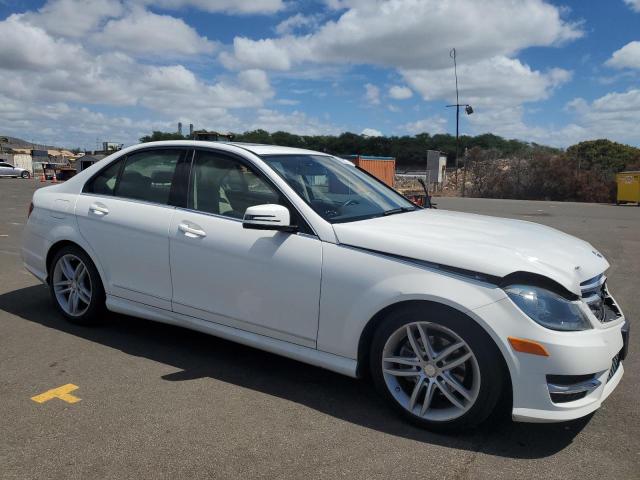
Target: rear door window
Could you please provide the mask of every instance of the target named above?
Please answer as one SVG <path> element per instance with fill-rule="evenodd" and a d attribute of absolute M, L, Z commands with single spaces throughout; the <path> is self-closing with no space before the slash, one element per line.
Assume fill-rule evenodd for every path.
<path fill-rule="evenodd" d="M 154 150 L 133 153 L 127 157 L 114 192 L 115 196 L 146 201 L 161 204 L 168 204 L 172 184 L 178 163 L 181 158 L 186 152 L 180 149 Z"/>
<path fill-rule="evenodd" d="M 93 178 L 85 187 L 84 192 L 91 193 L 103 195 L 113 196 L 119 172 L 122 164 L 122 159 L 113 163 L 104 169 Z"/>

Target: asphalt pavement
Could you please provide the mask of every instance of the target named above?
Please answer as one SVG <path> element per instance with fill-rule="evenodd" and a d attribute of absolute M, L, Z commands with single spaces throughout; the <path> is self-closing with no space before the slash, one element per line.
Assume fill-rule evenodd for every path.
<path fill-rule="evenodd" d="M 20 257 L 20 240 L 32 191 L 44 184 L 32 180 L 0 179 L 0 479 L 196 478 L 385 479 L 640 479 L 640 331 L 632 325 L 630 354 L 625 363 L 625 375 L 619 387 L 596 414 L 571 423 L 540 425 L 495 421 L 475 431 L 456 435 L 439 435 L 413 427 L 391 413 L 367 383 L 199 333 L 111 313 L 103 326 L 87 328 L 68 324 L 55 310 L 45 287 L 23 269 Z M 515 218 L 546 224 L 590 241 L 610 262 L 609 287 L 632 322 L 640 315 L 640 208 L 629 206 L 475 199 L 437 198 L 438 207 Z M 31 398 L 64 385 L 75 403 L 56 398 L 39 404 Z"/>

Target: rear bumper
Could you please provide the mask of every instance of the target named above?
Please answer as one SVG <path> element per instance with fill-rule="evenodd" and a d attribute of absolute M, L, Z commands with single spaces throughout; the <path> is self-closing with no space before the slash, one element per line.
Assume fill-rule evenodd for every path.
<path fill-rule="evenodd" d="M 21 253 L 24 267 L 28 271 L 42 282 L 46 283 L 47 274 L 46 267 L 46 254 L 51 244 L 44 238 L 34 233 L 32 228 L 27 224 L 23 233 Z"/>
<path fill-rule="evenodd" d="M 513 391 L 513 407 L 512 416 L 515 421 L 534 422 L 559 422 L 579 418 L 594 412 L 619 384 L 624 372 L 622 363 L 616 364 L 626 355 L 628 342 L 628 323 L 623 318 L 610 324 L 604 324 L 591 330 L 576 332 L 557 332 L 542 327 L 527 317 L 510 301 L 506 299 L 473 311 L 484 319 L 505 358 L 510 372 Z M 547 357 L 513 351 L 507 340 L 509 336 L 530 339 L 543 345 L 549 353 Z M 589 377 L 589 381 L 584 378 L 571 383 L 575 390 L 583 390 L 582 394 L 560 400 L 558 395 L 551 395 L 559 390 L 554 388 L 555 381 L 548 378 Z"/>

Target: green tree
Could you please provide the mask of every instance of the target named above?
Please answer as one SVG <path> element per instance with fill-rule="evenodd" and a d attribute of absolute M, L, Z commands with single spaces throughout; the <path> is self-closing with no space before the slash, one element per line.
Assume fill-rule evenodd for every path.
<path fill-rule="evenodd" d="M 581 142 L 568 148 L 567 153 L 568 157 L 578 162 L 580 169 L 593 170 L 598 170 L 608 172 L 619 172 L 629 168 L 633 165 L 640 163 L 640 149 L 631 146 L 618 143 L 605 139 L 599 139 L 597 140 Z"/>
<path fill-rule="evenodd" d="M 153 131 L 151 135 L 144 136 L 139 139 L 140 142 L 144 143 L 156 141 L 169 140 L 183 140 L 189 138 L 184 136 L 176 132 L 171 132 Z"/>

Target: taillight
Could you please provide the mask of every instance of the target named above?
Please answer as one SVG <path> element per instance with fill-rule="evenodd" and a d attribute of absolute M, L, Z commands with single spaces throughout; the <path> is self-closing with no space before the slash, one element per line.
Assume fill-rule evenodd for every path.
<path fill-rule="evenodd" d="M 34 208 L 33 202 L 30 202 L 28 212 L 27 218 L 29 218 Z"/>

